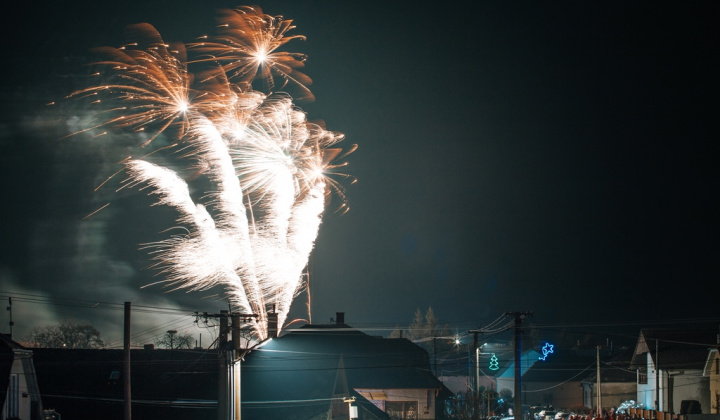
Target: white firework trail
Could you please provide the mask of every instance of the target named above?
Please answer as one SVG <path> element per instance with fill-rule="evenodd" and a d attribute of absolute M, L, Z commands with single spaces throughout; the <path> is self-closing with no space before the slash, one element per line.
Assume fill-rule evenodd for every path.
<path fill-rule="evenodd" d="M 171 207 L 177 211 L 177 233 L 162 241 L 145 245 L 161 278 L 158 282 L 174 290 L 203 291 L 220 286 L 226 290 L 227 298 L 237 312 L 255 315 L 255 321 L 249 321 L 258 340 L 267 338 L 268 310 L 275 309 L 280 327 L 286 322 L 292 302 L 305 288 L 304 273 L 317 236 L 328 196 L 334 190 L 344 202 L 343 186 L 332 176 L 348 177 L 335 171 L 345 163 L 332 163 L 353 151 L 343 152 L 336 146 L 344 137 L 307 121 L 305 113 L 295 106 L 289 94 L 253 90 L 252 78 L 262 77 L 264 86 L 274 90 L 273 76 L 282 77 L 282 86 L 295 83 L 304 99 L 311 97 L 306 86 L 310 78 L 295 70 L 303 65 L 304 55 L 275 51 L 290 40 L 301 36 L 284 36 L 293 26 L 281 17 L 264 15 L 259 8 L 243 8 L 223 11 L 221 35 L 205 43 L 190 45 L 203 55 L 195 60 L 187 60 L 184 46 L 166 44 L 150 24 L 142 24 L 131 27 L 145 42 L 100 50 L 110 58 L 99 63 L 111 71 L 112 82 L 73 92 L 70 97 L 89 98 L 96 104 L 110 103 L 99 115 L 95 127 L 106 126 L 146 131 L 155 130 L 141 146 L 148 148 L 161 132 L 177 131 L 178 142 L 152 152 L 174 150 L 180 162 L 193 162 L 180 169 L 150 161 L 149 157 L 128 159 L 123 162 L 128 176 L 121 188 L 141 187 L 158 199 L 155 204 Z M 183 172 L 206 178 L 213 187 L 201 197 L 195 198 Z M 213 65 L 196 74 L 188 71 L 188 63 Z"/>

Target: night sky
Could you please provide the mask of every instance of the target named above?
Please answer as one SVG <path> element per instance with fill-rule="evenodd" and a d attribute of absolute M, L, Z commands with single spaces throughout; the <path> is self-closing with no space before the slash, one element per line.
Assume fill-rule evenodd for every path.
<path fill-rule="evenodd" d="M 359 181 L 346 187 L 350 213 L 333 213 L 338 201 L 330 202 L 310 262 L 312 322 L 327 322 L 340 310 L 349 324 L 379 335 L 409 324 L 416 309 L 432 307 L 439 321 L 458 333 L 486 325 L 507 311 L 533 311 L 532 322 L 549 330 L 571 328 L 579 332 L 637 331 L 640 327 L 720 322 L 718 299 L 718 159 L 720 80 L 720 4 L 714 1 L 562 2 L 477 1 L 438 3 L 399 1 L 317 1 L 259 2 L 264 12 L 292 19 L 306 41 L 292 40 L 287 49 L 308 54 L 305 71 L 313 80 L 314 103 L 296 103 L 313 119 L 320 119 L 360 148 L 349 157 L 346 171 Z M 167 211 L 151 204 L 142 191 L 93 191 L 134 145 L 129 139 L 60 138 L 72 131 L 80 105 L 47 106 L 83 84 L 93 47 L 122 45 L 124 26 L 145 21 L 155 26 L 166 41 L 190 42 L 214 29 L 216 9 L 245 5 L 241 2 L 131 1 L 112 3 L 82 1 L 16 4 L 21 11 L 3 14 L 3 107 L 0 122 L 0 180 L 3 194 L 0 295 L 11 296 L 17 336 L 34 327 L 70 317 L 90 321 L 108 338 L 117 340 L 123 318 L 119 308 L 125 300 L 146 309 L 136 314 L 140 342 L 169 327 L 195 332 L 189 312 L 223 310 L 227 304 L 202 293 L 166 292 L 159 286 L 140 288 L 156 279 L 139 244 L 163 238 L 161 231 L 173 223 Z M 298 297 L 291 315 L 307 319 L 307 294 Z M 96 217 L 82 218 L 108 201 L 112 204 Z M 7 332 L 8 312 L 3 310 L 1 332 Z"/>

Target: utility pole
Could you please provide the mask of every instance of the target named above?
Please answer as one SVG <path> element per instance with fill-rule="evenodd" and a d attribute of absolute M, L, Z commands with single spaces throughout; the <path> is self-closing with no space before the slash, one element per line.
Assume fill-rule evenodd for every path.
<path fill-rule="evenodd" d="M 241 413 L 241 387 L 240 362 L 244 353 L 241 353 L 241 319 L 245 321 L 251 318 L 258 318 L 257 314 L 244 314 L 222 310 L 219 314 L 195 313 L 196 317 L 213 318 L 218 318 L 220 328 L 217 347 L 219 364 L 218 377 L 218 409 L 217 416 L 218 420 L 240 419 Z M 230 333 L 232 341 L 228 345 L 228 337 Z M 233 320 L 230 326 L 229 320 Z"/>
<path fill-rule="evenodd" d="M 596 379 L 597 387 L 597 396 L 596 394 L 597 402 L 597 414 L 598 418 L 602 417 L 602 413 L 601 380 L 600 357 L 600 348 L 599 344 L 596 348 L 597 352 L 596 365 L 597 365 L 596 369 L 597 381 Z"/>
<path fill-rule="evenodd" d="M 521 377 L 522 373 L 521 368 L 521 345 L 522 321 L 526 316 L 531 315 L 531 312 L 507 312 L 506 316 L 512 315 L 514 318 L 514 343 L 515 363 L 514 400 L 514 410 L 513 415 L 516 420 L 522 420 L 523 416 L 522 407 L 521 384 Z"/>
<path fill-rule="evenodd" d="M 9 319 L 10 337 L 11 341 L 13 338 L 13 328 L 14 324 L 12 316 L 12 298 L 8 296 L 8 302 L 7 311 L 9 311 Z"/>
<path fill-rule="evenodd" d="M 437 377 L 438 374 L 437 367 L 437 354 L 436 337 L 433 337 L 433 349 L 434 369 L 434 373 Z"/>
<path fill-rule="evenodd" d="M 131 302 L 124 302 L 124 336 L 123 359 L 123 379 L 124 401 L 124 420 L 131 420 L 131 370 L 130 350 L 131 342 L 130 337 L 131 325 Z"/>
<path fill-rule="evenodd" d="M 656 337 L 655 356 L 655 389 L 656 393 L 655 404 L 655 408 L 656 412 L 660 412 L 660 381 L 659 358 L 659 345 L 658 343 L 659 341 Z"/>
<path fill-rule="evenodd" d="M 228 334 L 228 310 L 221 310 L 219 316 L 220 326 L 218 346 L 217 344 L 219 361 L 218 382 L 218 420 L 228 420 L 228 372 L 227 370 L 228 366 L 226 353 Z"/>
<path fill-rule="evenodd" d="M 478 333 L 476 330 L 473 334 L 473 346 L 475 354 L 475 379 L 474 402 L 473 419 L 479 419 L 480 400 L 479 379 L 479 356 L 478 337 Z"/>
<path fill-rule="evenodd" d="M 241 347 L 241 318 L 245 321 L 256 315 L 250 315 L 233 312 L 231 315 L 232 324 L 231 326 L 233 347 L 231 360 L 232 366 L 232 404 L 233 420 L 241 420 L 241 362 L 245 353 Z"/>

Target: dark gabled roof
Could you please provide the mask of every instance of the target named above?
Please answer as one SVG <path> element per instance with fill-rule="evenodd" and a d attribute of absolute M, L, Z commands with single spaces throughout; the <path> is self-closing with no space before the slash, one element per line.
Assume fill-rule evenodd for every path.
<path fill-rule="evenodd" d="M 333 398 L 354 395 L 354 389 L 372 388 L 377 389 L 442 389 L 442 383 L 431 373 L 428 352 L 406 339 L 387 339 L 368 335 L 344 324 L 307 325 L 265 342 L 246 355 L 242 367 L 242 381 L 243 419 L 274 419 L 309 418 L 327 410 Z M 369 416 L 373 409 L 366 405 Z"/>
<path fill-rule="evenodd" d="M 0 334 L 0 352 L 12 351 L 19 350 L 30 350 L 28 349 L 12 339 L 9 334 Z"/>
<path fill-rule="evenodd" d="M 689 369 L 702 369 L 706 360 L 708 349 L 718 345 L 718 328 L 712 329 L 700 329 L 696 330 L 690 329 L 679 330 L 659 329 L 645 329 L 641 330 L 635 349 L 631 364 L 634 369 L 646 366 L 646 354 L 650 355 L 653 361 L 661 370 L 676 369 L 680 370 Z"/>
<path fill-rule="evenodd" d="M 408 388 L 439 389 L 443 384 L 434 376 L 430 368 L 429 354 L 425 350 L 405 338 L 386 338 L 371 336 L 346 325 L 334 325 L 334 327 L 310 325 L 294 330 L 258 350 L 284 350 L 290 351 L 297 355 L 303 352 L 310 352 L 311 358 L 318 359 L 312 354 L 322 354 L 321 359 L 332 360 L 334 365 L 342 357 L 348 384 L 354 388 L 374 388 L 393 389 Z"/>

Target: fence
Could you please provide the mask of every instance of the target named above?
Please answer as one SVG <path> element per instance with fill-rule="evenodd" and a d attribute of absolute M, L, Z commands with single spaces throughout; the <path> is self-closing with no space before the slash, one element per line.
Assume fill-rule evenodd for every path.
<path fill-rule="evenodd" d="M 687 420 L 687 415 L 678 415 L 673 413 L 660 411 L 643 409 L 637 408 L 629 408 L 628 412 L 631 417 L 644 419 L 649 420 L 653 419 L 660 420 L 671 420 L 675 419 L 680 420 Z"/>
<path fill-rule="evenodd" d="M 654 419 L 659 420 L 720 420 L 720 414 L 678 414 L 660 411 L 635 408 L 629 408 L 628 413 L 630 417 L 635 418 L 650 420 Z"/>

